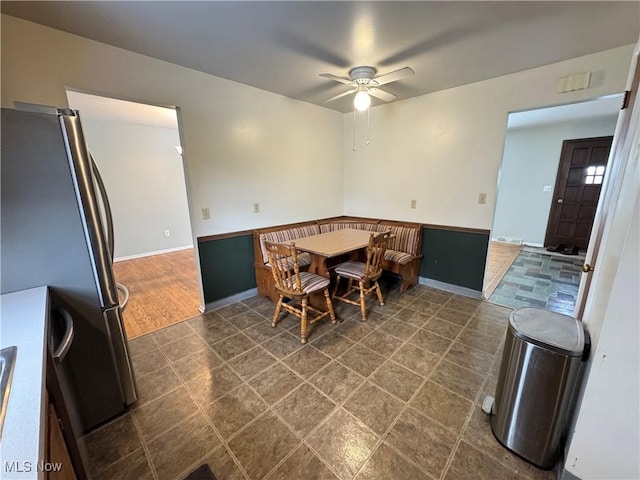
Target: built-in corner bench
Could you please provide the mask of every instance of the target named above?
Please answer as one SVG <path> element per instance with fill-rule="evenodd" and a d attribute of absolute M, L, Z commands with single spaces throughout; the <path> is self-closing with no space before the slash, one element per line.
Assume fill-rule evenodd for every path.
<path fill-rule="evenodd" d="M 278 298 L 274 285 L 273 279 L 263 241 L 291 243 L 301 238 L 322 233 L 348 228 L 377 232 L 391 231 L 393 236 L 387 249 L 382 265 L 384 270 L 398 274 L 401 278 L 401 293 L 418 283 L 418 278 L 422 253 L 422 224 L 408 222 L 349 217 L 342 217 L 333 218 L 290 224 L 258 229 L 253 232 L 254 264 L 258 295 L 267 296 L 276 302 Z M 310 254 L 302 253 L 298 259 L 301 266 L 308 266 L 311 262 Z"/>

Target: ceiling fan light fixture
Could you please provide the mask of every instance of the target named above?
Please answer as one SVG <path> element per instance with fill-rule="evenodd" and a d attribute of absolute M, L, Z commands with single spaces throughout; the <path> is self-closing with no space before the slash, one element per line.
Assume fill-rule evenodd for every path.
<path fill-rule="evenodd" d="M 404 67 L 376 77 L 377 72 L 375 68 L 368 66 L 360 66 L 351 69 L 349 72 L 349 78 L 342 77 L 328 73 L 321 73 L 320 76 L 353 87 L 350 91 L 343 92 L 328 99 L 324 102 L 330 102 L 355 93 L 354 103 L 354 108 L 359 111 L 367 111 L 371 104 L 371 95 L 376 98 L 385 102 L 390 102 L 397 98 L 395 95 L 378 87 L 403 79 L 416 73 L 409 67 Z"/>
<path fill-rule="evenodd" d="M 354 107 L 359 111 L 366 111 L 369 107 L 371 103 L 371 99 L 365 88 L 359 89 L 354 98 Z"/>

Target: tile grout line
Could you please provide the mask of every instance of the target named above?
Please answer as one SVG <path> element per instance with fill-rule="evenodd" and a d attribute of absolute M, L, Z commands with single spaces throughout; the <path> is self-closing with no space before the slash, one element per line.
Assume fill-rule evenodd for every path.
<path fill-rule="evenodd" d="M 185 390 L 197 407 L 198 411 L 203 415 L 207 423 L 212 429 L 214 433 L 218 438 L 222 445 L 230 455 L 235 463 L 247 480 L 249 478 L 242 467 L 226 444 L 223 437 L 217 429 L 212 423 L 200 404 L 194 397 L 183 378 L 176 370 L 172 362 L 165 356 L 171 368 Z M 219 356 L 211 347 L 190 324 L 186 324 L 215 354 Z M 197 412 L 180 421 L 162 433 L 165 433 L 196 414 Z M 203 458 L 205 458 L 218 448 L 220 446 L 216 446 L 204 455 Z M 175 478 L 178 480 L 182 477 L 185 472 L 184 470 Z M 194 464 L 188 467 L 187 468 L 186 473 L 190 472 L 189 471 Z M 149 457 L 149 462 L 155 470 L 155 466 L 151 463 L 151 457 Z M 221 366 L 224 365 L 225 361 L 222 357 L 220 357 L 223 362 Z M 144 438 L 141 436 L 143 443 L 145 442 Z M 164 356 L 164 351 L 161 350 Z M 182 387 L 177 387 L 175 390 Z M 160 437 L 158 436 L 153 438 Z"/>
<path fill-rule="evenodd" d="M 371 453 L 363 463 L 354 476 L 357 476 L 362 470 L 378 448 L 384 443 L 384 441 L 388 436 L 393 428 L 402 416 L 409 408 L 413 408 L 410 405 L 431 378 L 431 377 L 443 360 L 445 356 L 455 341 L 462 331 L 462 328 L 461 330 L 454 339 L 451 339 L 448 348 L 443 352 L 438 361 L 428 375 L 425 376 L 424 379 L 416 389 L 400 411 L 393 420 L 372 449 Z M 388 445 L 397 453 L 411 464 L 418 468 L 418 470 L 426 474 L 432 478 L 436 478 L 420 466 L 412 459 L 406 456 L 394 446 L 390 444 L 385 444 Z M 419 411 L 419 413 L 449 431 L 451 430 L 429 416 Z M 451 299 L 440 305 L 438 309 L 431 315 L 430 319 L 434 317 L 440 309 L 444 308 L 445 304 Z M 408 340 L 405 340 L 403 345 L 407 344 L 412 345 Z M 469 319 L 474 315 L 470 314 Z M 416 299 L 421 298 L 418 295 Z M 420 330 L 423 327 L 419 327 Z"/>
<path fill-rule="evenodd" d="M 343 408 L 346 403 L 353 395 L 353 393 L 345 398 L 341 402 L 337 403 L 331 398 L 317 387 L 309 381 L 326 367 L 319 368 L 309 379 L 303 377 L 286 364 L 282 361 L 300 350 L 300 348 L 288 354 L 281 358 L 277 357 L 263 346 L 264 343 L 279 336 L 291 334 L 291 329 L 298 327 L 295 325 L 288 328 L 283 328 L 282 331 L 260 342 L 259 342 L 252 337 L 248 337 L 256 344 L 249 349 L 227 360 L 221 357 L 222 363 L 218 366 L 222 366 L 226 365 L 232 372 L 237 373 L 237 372 L 229 362 L 253 349 L 257 346 L 261 347 L 262 351 L 275 358 L 276 362 L 266 368 L 255 374 L 245 380 L 243 376 L 239 376 L 243 383 L 247 385 L 263 402 L 262 397 L 248 382 L 264 373 L 265 370 L 279 363 L 289 370 L 302 380 L 301 384 L 297 386 L 276 402 L 273 405 L 267 404 L 269 410 L 293 432 L 302 441 L 301 445 L 303 445 L 310 449 L 317 457 L 325 463 L 324 459 L 306 442 L 305 438 L 307 438 L 328 421 L 338 408 Z M 312 430 L 304 437 L 297 433 L 274 409 L 275 405 L 294 392 L 302 387 L 305 383 L 312 387 L 324 397 L 331 401 L 335 406 L 327 416 Z M 361 342 L 372 334 L 376 330 L 384 334 L 388 334 L 402 342 L 395 350 L 387 355 L 381 355 L 384 359 L 382 363 L 367 376 L 362 378 L 354 392 L 368 382 L 383 390 L 386 394 L 390 392 L 379 386 L 370 379 L 375 374 L 388 359 L 395 364 L 399 365 L 403 368 L 408 368 L 391 358 L 395 353 L 405 345 L 409 344 L 408 339 L 404 340 L 395 336 L 393 334 L 379 329 L 384 325 L 394 318 L 398 321 L 401 321 L 415 328 L 416 332 L 422 329 L 427 330 L 423 328 L 435 315 L 438 311 L 446 305 L 451 299 L 456 297 L 451 297 L 442 304 L 439 305 L 437 310 L 433 313 L 425 323 L 420 326 L 406 322 L 399 318 L 395 318 L 395 315 L 400 311 L 406 308 L 414 309 L 409 307 L 409 305 L 422 296 L 419 295 L 406 305 L 390 302 L 399 307 L 399 310 L 392 314 L 383 322 L 375 327 L 372 327 L 371 331 L 357 341 L 355 341 L 339 332 L 335 333 L 341 336 L 344 336 L 354 343 L 348 349 L 338 355 L 339 356 L 351 349 L 357 344 L 361 344 L 361 346 L 377 354 L 377 352 Z M 386 437 L 393 426 L 408 407 L 410 403 L 429 380 L 438 367 L 438 366 L 442 364 L 444 357 L 450 349 L 453 344 L 458 338 L 462 332 L 466 331 L 470 319 L 474 317 L 478 309 L 477 306 L 473 313 L 469 314 L 466 324 L 461 329 L 453 339 L 447 338 L 450 342 L 448 347 L 438 360 L 438 361 L 427 376 L 424 376 L 418 373 L 418 376 L 422 377 L 422 381 L 411 397 L 406 403 L 401 399 L 392 394 L 391 394 L 393 398 L 397 398 L 405 404 L 405 405 L 389 427 L 376 443 L 372 450 L 372 454 L 373 454 Z M 199 402 L 197 402 L 187 387 L 186 383 L 183 379 L 181 375 L 178 375 L 173 363 L 169 361 L 169 364 L 178 378 L 198 407 L 198 408 L 205 416 L 210 426 L 212 423 L 202 409 Z M 264 416 L 264 412 L 240 429 L 234 432 L 229 438 L 231 439 L 236 437 L 236 435 L 240 433 Z M 291 452 L 278 462 L 267 474 L 267 476 L 272 474 L 281 465 L 298 449 L 294 448 Z M 235 327 L 237 331 L 236 333 L 242 333 L 247 336 L 244 332 L 258 324 L 250 325 L 242 329 L 233 324 L 230 319 L 220 316 L 221 319 Z M 219 356 L 216 351 L 211 348 L 211 345 L 202 338 L 197 330 L 192 325 L 188 324 L 193 333 L 195 333 L 216 356 Z M 356 373 L 360 376 L 360 374 L 341 362 L 338 358 L 327 355 L 330 359 L 328 364 L 334 361 L 348 370 Z M 222 441 L 222 445 L 231 453 L 228 447 L 228 442 L 221 438 L 221 436 L 215 427 L 213 427 L 216 433 Z M 248 476 L 235 457 L 232 453 L 232 458 L 243 474 Z M 486 375 L 480 388 L 480 392 L 476 394 L 476 400 L 481 393 L 487 381 L 488 377 Z M 331 329 L 316 338 L 319 339 L 331 332 L 335 332 L 335 329 Z M 371 456 L 371 454 L 363 463 L 358 471 L 360 471 L 369 460 Z M 463 432 L 469 422 L 470 417 L 468 417 L 463 427 L 462 432 Z M 349 415 L 360 422 L 362 422 L 347 410 L 345 410 Z M 459 394 L 450 390 L 446 387 L 441 387 L 456 395 L 460 396 Z M 454 362 L 454 364 L 468 371 L 466 367 L 461 366 Z M 460 441 L 458 441 L 453 451 L 454 453 Z M 448 428 L 436 421 L 436 423 L 449 430 Z M 439 336 L 437 333 L 429 331 L 429 333 Z M 407 370 L 415 374 L 417 374 L 410 368 Z M 225 395 L 238 388 L 236 386 L 235 388 L 226 393 Z M 166 357 L 164 351 L 160 348 L 161 353 Z M 256 311 L 257 314 L 265 318 L 265 316 Z M 247 307 L 249 310 L 254 311 L 252 307 Z M 489 353 L 482 350 L 479 350 L 484 353 Z M 406 458 L 403 453 L 401 457 Z M 240 315 L 242 312 L 235 315 L 234 316 Z M 162 394 L 159 398 L 167 394 Z M 420 471 L 424 471 L 422 469 L 418 467 Z M 470 370 L 470 372 L 475 373 L 474 371 Z M 190 355 L 186 355 L 183 359 Z M 329 471 L 333 471 L 330 467 Z M 461 433 L 458 437 L 461 438 Z M 465 314 L 467 312 L 460 312 Z M 473 404 L 475 407 L 475 400 Z M 431 417 L 426 416 L 432 420 Z M 446 321 L 443 318 L 442 321 Z M 219 341 L 225 341 L 223 339 Z M 395 447 L 391 447 L 395 450 Z M 353 316 L 358 316 L 354 314 Z"/>
<path fill-rule="evenodd" d="M 295 431 L 274 409 L 275 404 L 270 406 L 255 389 L 254 387 L 249 384 L 249 381 L 258 376 L 266 370 L 274 365 L 279 363 L 284 367 L 302 380 L 302 383 L 289 392 L 289 393 L 277 401 L 276 404 L 278 403 L 295 391 L 299 389 L 304 384 L 308 382 L 294 370 L 282 361 L 300 350 L 298 349 L 291 353 L 280 359 L 262 347 L 262 350 L 276 359 L 275 363 L 264 369 L 252 376 L 244 380 L 231 365 L 227 365 L 228 368 L 242 380 L 242 384 L 238 385 L 224 395 L 210 403 L 213 403 L 228 394 L 237 389 L 243 384 L 250 388 L 254 394 L 264 402 L 270 412 L 273 414 L 285 425 L 300 439 L 301 443 L 300 445 L 304 445 L 312 450 L 317 457 L 325 463 L 321 456 L 318 455 L 309 445 L 305 443 L 304 438 Z M 268 412 L 266 411 L 258 415 L 243 426 L 230 435 L 226 441 L 222 438 L 221 434 L 219 434 L 227 451 L 232 457 L 234 461 L 246 478 L 250 478 L 235 455 L 228 446 L 228 441 L 235 438 L 264 416 Z M 270 475 L 294 453 L 297 448 L 294 449 L 272 468 L 263 478 L 265 478 Z M 271 339 L 283 334 L 284 333 L 278 333 L 269 339 L 257 344 L 246 351 L 233 357 L 228 360 L 223 360 L 223 365 L 238 357 Z M 329 418 L 337 408 L 336 406 L 326 418 Z M 211 423 L 209 417 L 205 414 L 208 422 Z M 310 386 L 319 391 L 317 388 L 309 383 Z M 285 332 L 289 332 L 289 329 L 283 328 Z M 252 326 L 250 326 L 242 330 L 238 330 L 241 332 Z M 319 392 L 324 395 L 324 392 Z M 197 401 L 195 402 L 200 406 Z"/>
<path fill-rule="evenodd" d="M 166 396 L 172 392 L 180 388 L 184 388 L 188 395 L 193 398 L 185 383 L 182 378 L 175 369 L 173 363 L 168 357 L 155 337 L 151 337 L 154 342 L 156 343 L 169 366 L 182 385 L 171 390 L 153 400 L 153 401 Z M 132 411 L 132 418 L 137 429 L 146 454 L 147 454 L 149 464 L 155 479 L 159 479 L 151 454 L 150 450 L 147 444 L 147 440 L 144 436 L 135 416 Z M 181 420 L 174 425 L 160 433 L 148 441 L 152 441 L 169 431 L 193 416 L 198 412 L 196 412 Z M 190 324 L 186 324 L 193 332 L 197 333 Z M 199 409 L 200 408 L 197 402 L 193 401 Z"/>
<path fill-rule="evenodd" d="M 302 378 L 303 383 L 295 388 L 272 406 L 270 407 L 274 414 L 286 425 L 291 428 L 288 422 L 277 413 L 273 408 L 277 404 L 289 396 L 295 391 L 299 389 L 306 383 L 319 392 L 334 404 L 335 406 L 327 416 L 303 437 L 294 430 L 293 431 L 302 441 L 302 445 L 309 449 L 339 480 L 341 477 L 315 448 L 306 440 L 325 425 L 337 410 L 343 409 L 346 413 L 357 421 L 361 423 L 376 436 L 379 436 L 359 419 L 350 412 L 344 408 L 344 404 L 353 396 L 358 389 L 368 381 L 368 377 L 365 377 L 348 366 L 338 361 L 338 357 L 345 353 L 359 344 L 361 340 L 365 338 L 376 330 L 375 327 L 371 332 L 357 342 L 339 333 L 338 334 L 353 342 L 351 346 L 335 357 L 328 356 L 332 359 L 327 365 L 334 361 L 345 368 L 357 374 L 362 379 L 358 385 L 354 387 L 353 392 L 339 403 L 334 402 L 330 397 L 314 385 L 310 383 L 309 379 Z M 272 468 L 263 478 L 267 478 L 271 475 L 295 453 L 298 448 L 294 449 Z M 310 377 L 313 378 L 327 366 L 321 368 Z M 331 332 L 327 332 L 319 337 L 320 338 Z M 363 464 L 363 467 L 368 460 L 368 457 Z M 358 472 L 351 477 L 354 478 Z M 342 321 L 350 319 L 350 317 Z"/>
<path fill-rule="evenodd" d="M 227 451 L 240 471 L 247 479 L 249 478 L 237 459 L 228 447 L 224 439 L 221 434 L 212 422 L 200 403 L 196 399 L 181 376 L 174 370 L 174 372 L 181 382 L 183 387 L 197 407 L 199 412 L 204 416 L 206 422 L 210 426 L 220 442 L 220 445 L 213 448 L 201 458 L 206 458 L 213 452 L 221 446 Z M 175 480 L 179 480 L 185 472 L 182 472 Z M 191 467 L 197 464 L 197 462 L 187 468 L 187 474 Z M 173 370 L 173 365 L 171 365 L 171 366 Z"/>
<path fill-rule="evenodd" d="M 426 375 L 409 399 L 408 399 L 377 442 L 370 453 L 367 458 L 360 467 L 354 476 L 355 477 L 362 471 L 373 455 L 382 444 L 398 421 L 407 410 L 410 404 L 422 389 L 437 366 L 437 363 L 430 373 Z M 392 445 L 388 445 L 397 453 L 401 455 L 404 459 L 409 461 L 413 465 L 418 468 L 418 470 L 428 475 L 429 477 L 434 478 L 432 475 L 425 471 L 412 460 L 406 456 Z M 407 339 L 400 348 L 407 344 L 411 345 Z M 417 299 L 415 299 L 403 308 L 409 308 L 407 307 Z"/>
<path fill-rule="evenodd" d="M 151 453 L 142 434 L 142 431 L 136 419 L 132 413 L 131 417 L 137 432 L 142 445 L 143 450 L 147 458 L 147 462 L 151 470 L 154 480 L 160 480 L 156 470 L 155 466 L 152 461 Z"/>

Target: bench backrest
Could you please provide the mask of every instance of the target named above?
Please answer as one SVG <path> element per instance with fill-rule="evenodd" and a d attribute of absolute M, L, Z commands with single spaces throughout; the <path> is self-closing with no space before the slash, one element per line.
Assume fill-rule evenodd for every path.
<path fill-rule="evenodd" d="M 387 249 L 408 253 L 412 255 L 420 255 L 419 249 L 421 242 L 422 229 L 415 226 L 402 226 L 386 224 L 377 225 L 379 231 L 391 230 L 392 237 L 388 245 Z"/>
<path fill-rule="evenodd" d="M 253 232 L 258 237 L 260 251 L 255 251 L 256 259 L 262 257 L 262 264 L 268 264 L 268 257 L 264 243 L 265 241 L 278 243 L 295 241 L 297 239 L 321 233 L 325 233 L 346 228 L 351 228 L 375 232 L 391 231 L 392 237 L 389 241 L 387 249 L 403 252 L 416 256 L 421 255 L 422 228 L 421 224 L 408 222 L 398 222 L 383 220 L 352 218 L 346 218 L 316 222 L 308 222 L 279 227 L 275 230 L 264 229 Z"/>
<path fill-rule="evenodd" d="M 290 227 L 275 231 L 260 233 L 259 235 L 261 251 L 264 265 L 268 263 L 268 257 L 264 242 L 266 241 L 276 243 L 281 243 L 286 242 L 288 243 L 297 239 L 321 233 L 317 224 L 312 224 L 310 225 L 295 227 Z"/>
<path fill-rule="evenodd" d="M 325 223 L 320 224 L 320 229 L 321 233 L 325 233 L 339 230 L 348 228 L 351 229 L 356 229 L 370 231 L 374 232 L 378 232 L 377 223 L 364 222 L 348 221 L 344 222 L 340 221 L 333 222 Z"/>

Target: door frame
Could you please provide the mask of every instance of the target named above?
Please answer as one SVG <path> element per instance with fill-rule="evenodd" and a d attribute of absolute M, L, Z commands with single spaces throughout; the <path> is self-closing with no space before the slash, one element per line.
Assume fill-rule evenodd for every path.
<path fill-rule="evenodd" d="M 618 119 L 600 196 L 590 239 L 585 258 L 585 270 L 588 266 L 594 270 L 582 274 L 574 311 L 574 317 L 581 319 L 588 324 L 592 319 L 604 313 L 619 260 L 616 256 L 620 249 L 621 234 L 633 214 L 629 210 L 629 205 L 640 192 L 637 179 L 633 177 L 637 174 L 638 152 L 633 140 L 640 129 L 640 106 L 638 102 L 640 79 L 640 41 L 634 50 L 622 107 Z"/>
<path fill-rule="evenodd" d="M 618 92 L 598 97 L 594 97 L 587 99 L 568 103 L 535 108 L 527 110 L 509 111 L 507 116 L 524 111 L 537 110 L 542 110 L 550 108 L 573 105 L 588 102 L 592 102 L 611 97 L 619 97 L 622 105 L 623 97 L 623 92 Z M 494 211 L 489 236 L 489 245 L 493 237 L 495 227 L 497 203 L 498 202 L 501 183 L 505 179 L 501 179 L 504 159 L 504 144 L 503 147 L 503 154 L 498 173 L 497 182 L 496 202 L 494 205 Z M 489 249 L 488 247 L 484 273 L 482 291 L 482 298 L 488 300 L 489 297 L 485 295 L 489 284 L 487 280 L 488 278 L 487 274 L 489 269 Z M 550 215 L 552 206 L 550 204 L 546 217 Z M 505 143 L 508 132 L 508 127 L 505 127 Z M 557 169 L 555 174 L 553 186 L 557 181 Z M 531 244 L 531 246 L 540 247 L 544 245 L 542 244 Z M 612 135 L 601 135 L 607 137 Z M 602 190 L 600 196 L 602 198 Z M 615 143 L 615 134 L 614 141 Z M 546 238 L 546 229 L 545 236 Z"/>

